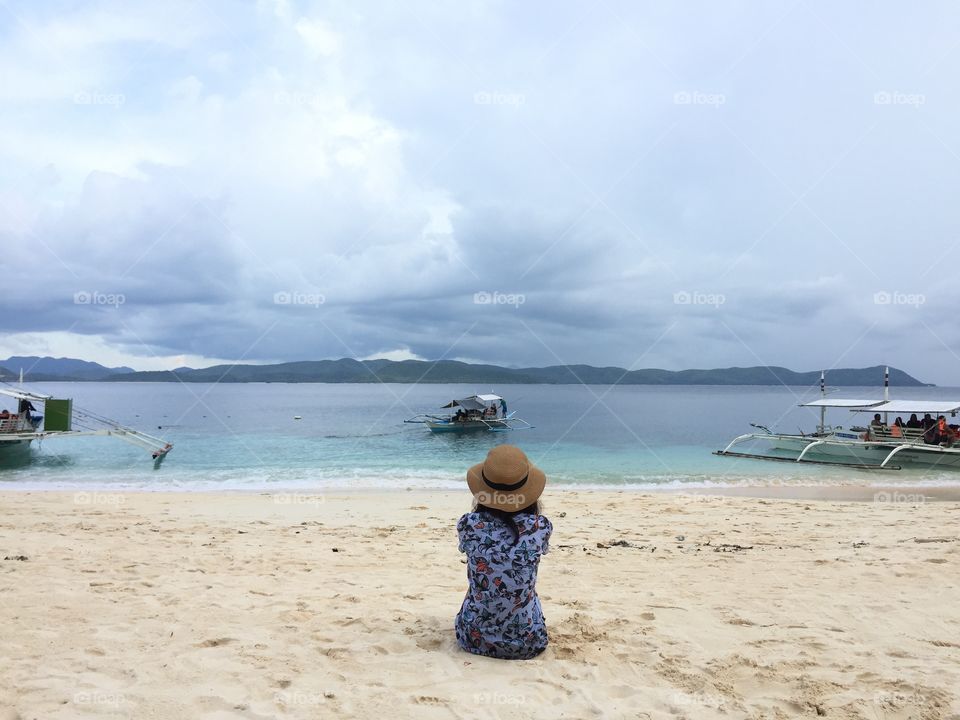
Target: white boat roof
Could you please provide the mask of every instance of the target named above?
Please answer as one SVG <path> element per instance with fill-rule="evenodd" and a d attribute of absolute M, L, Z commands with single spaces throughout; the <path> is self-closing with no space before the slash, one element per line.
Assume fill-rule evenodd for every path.
<path fill-rule="evenodd" d="M 502 401 L 502 397 L 492 394 L 487 394 L 479 395 L 470 396 L 465 398 L 454 400 L 442 407 L 447 408 L 459 406 L 468 410 L 484 410 L 489 404 Z"/>
<path fill-rule="evenodd" d="M 867 409 L 873 412 L 906 413 L 930 413 L 943 414 L 960 412 L 960 401 L 903 400 L 896 400 L 875 405 Z"/>
<path fill-rule="evenodd" d="M 52 396 L 14 389 L 0 388 L 0 394 L 6 395 L 14 398 L 21 399 L 43 401 L 51 398 Z"/>
<path fill-rule="evenodd" d="M 869 400 L 857 399 L 835 398 L 825 398 L 800 404 L 801 407 L 824 407 L 847 408 L 871 408 L 883 404 L 884 400 Z"/>

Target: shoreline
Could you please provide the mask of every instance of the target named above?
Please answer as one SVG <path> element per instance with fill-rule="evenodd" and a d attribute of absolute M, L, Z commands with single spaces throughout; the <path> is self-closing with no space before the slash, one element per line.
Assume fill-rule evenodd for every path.
<path fill-rule="evenodd" d="M 902 485 L 886 483 L 882 485 L 771 485 L 678 488 L 638 487 L 602 487 L 554 486 L 549 488 L 549 494 L 583 493 L 588 494 L 626 494 L 640 496 L 673 496 L 726 497 L 791 501 L 886 503 L 960 502 L 960 485 Z M 216 495 L 240 496 L 338 497 L 427 493 L 434 495 L 457 494 L 463 491 L 446 487 L 415 487 L 393 488 L 386 487 L 330 488 L 279 487 L 267 489 L 261 488 L 197 488 L 119 488 L 101 485 L 44 488 L 35 486 L 25 487 L 6 487 L 0 481 L 0 495 L 7 493 L 68 495 L 85 494 L 112 494 L 190 496 Z"/>

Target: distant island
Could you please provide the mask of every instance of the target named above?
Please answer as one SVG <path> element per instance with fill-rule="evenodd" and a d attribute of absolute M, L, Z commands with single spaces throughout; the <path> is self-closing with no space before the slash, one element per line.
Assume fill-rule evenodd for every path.
<path fill-rule="evenodd" d="M 36 381 L 187 382 L 367 383 L 459 383 L 483 385 L 507 384 L 676 385 L 782 385 L 807 387 L 819 383 L 820 371 L 798 372 L 775 366 L 740 367 L 674 371 L 659 369 L 628 370 L 617 367 L 596 367 L 588 365 L 561 365 L 545 367 L 513 368 L 448 360 L 434 362 L 414 360 L 394 361 L 381 359 L 360 361 L 349 359 L 291 362 L 267 365 L 219 365 L 201 369 L 181 368 L 170 371 L 134 371 L 128 367 L 110 368 L 91 362 L 66 358 L 44 358 L 20 356 L 0 361 L 0 378 L 9 382 L 16 379 L 23 367 L 25 380 Z M 882 386 L 884 366 L 832 369 L 826 374 L 829 386 Z M 890 367 L 890 384 L 897 387 L 933 386 L 918 380 L 901 370 Z"/>

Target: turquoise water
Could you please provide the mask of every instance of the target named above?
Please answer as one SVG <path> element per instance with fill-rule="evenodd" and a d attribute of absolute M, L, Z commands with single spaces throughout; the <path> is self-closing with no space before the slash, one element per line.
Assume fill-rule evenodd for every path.
<path fill-rule="evenodd" d="M 162 437 L 176 446 L 157 470 L 146 451 L 113 438 L 71 438 L 34 443 L 27 456 L 0 461 L 0 484 L 18 488 L 74 488 L 221 489 L 228 490 L 374 488 L 460 488 L 466 469 L 497 443 L 517 443 L 559 485 L 589 487 L 661 488 L 730 485 L 875 483 L 960 484 L 960 472 L 911 470 L 879 475 L 865 471 L 715 457 L 712 453 L 757 422 L 782 431 L 813 430 L 820 414 L 796 405 L 819 396 L 815 388 L 697 386 L 693 387 L 514 385 L 494 388 L 458 385 L 34 383 L 32 390 L 74 399 L 75 405 Z M 432 434 L 422 425 L 403 424 L 403 420 L 422 412 L 434 412 L 446 401 L 479 392 L 496 392 L 505 396 L 511 409 L 536 427 L 507 433 Z M 937 388 L 893 389 L 893 398 L 960 398 L 960 390 Z M 837 395 L 868 398 L 881 396 L 879 388 L 844 388 Z M 850 425 L 851 413 L 840 410 L 829 416 L 837 423 Z"/>

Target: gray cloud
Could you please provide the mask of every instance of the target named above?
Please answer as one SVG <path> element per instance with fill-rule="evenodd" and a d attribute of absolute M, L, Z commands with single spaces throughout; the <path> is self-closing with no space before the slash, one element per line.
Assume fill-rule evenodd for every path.
<path fill-rule="evenodd" d="M 518 365 L 576 362 L 680 368 L 766 362 L 800 369 L 890 362 L 934 382 L 951 383 L 960 341 L 949 320 L 960 299 L 946 271 L 960 255 L 957 209 L 951 194 L 960 171 L 954 80 L 960 55 L 953 46 L 960 15 L 946 3 L 917 9 L 908 19 L 892 2 L 873 5 L 870 14 L 820 1 L 788 7 L 639 8 L 631 4 L 529 6 L 406 4 L 374 13 L 322 3 L 263 3 L 243 11 L 219 2 L 198 16 L 187 3 L 140 10 L 109 2 L 96 11 L 64 10 L 59 20 L 33 9 L 3 31 L 0 66 L 13 80 L 0 95 L 0 225 L 5 283 L 0 339 L 58 331 L 99 338 L 125 354 L 275 360 L 367 355 L 405 348 L 422 357 L 454 356 Z M 124 296 L 123 304 L 74 302 L 82 292 Z M 475 302 L 475 292 L 524 300 Z M 170 35 L 186 19 L 191 33 Z"/>

